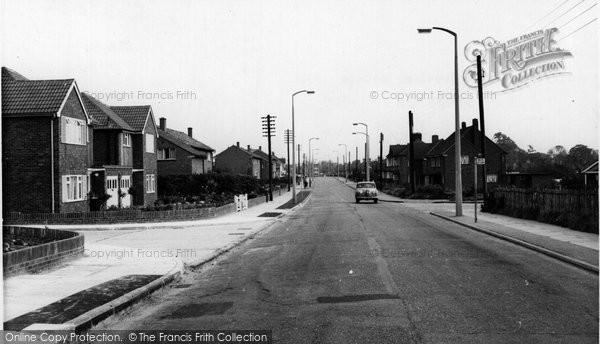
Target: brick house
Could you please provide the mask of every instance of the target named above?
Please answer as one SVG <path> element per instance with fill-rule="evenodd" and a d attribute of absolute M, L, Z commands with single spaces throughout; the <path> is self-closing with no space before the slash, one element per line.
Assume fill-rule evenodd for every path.
<path fill-rule="evenodd" d="M 409 166 L 409 144 L 399 145 L 390 145 L 389 152 L 386 158 L 386 165 L 384 169 L 386 179 L 395 181 L 401 184 L 409 183 L 409 177 L 410 173 Z M 422 140 L 422 133 L 413 133 L 413 143 L 415 171 L 415 175 L 416 185 L 425 185 L 425 178 L 423 173 L 424 169 L 423 159 L 428 152 L 438 140 L 438 135 L 432 135 L 432 143 L 427 143 Z"/>
<path fill-rule="evenodd" d="M 83 92 L 82 96 L 87 112 L 96 123 L 94 127 L 93 148 L 93 165 L 90 171 L 90 210 L 99 210 L 104 204 L 103 194 L 109 196 L 105 205 L 106 208 L 114 207 L 125 208 L 132 206 L 132 196 L 129 191 L 132 185 L 133 161 L 132 136 L 134 129 L 104 103 Z"/>
<path fill-rule="evenodd" d="M 260 159 L 260 180 L 269 180 L 269 153 L 262 151 L 262 146 L 259 146 L 258 149 L 253 149 L 248 146 L 248 150 Z M 276 174 L 278 162 L 278 158 L 273 154 L 272 159 L 272 168 L 271 175 L 276 178 Z"/>
<path fill-rule="evenodd" d="M 111 106 L 110 109 L 126 122 L 133 130 L 131 133 L 132 157 L 133 162 L 131 188 L 132 204 L 136 206 L 143 206 L 152 205 L 157 199 L 157 193 L 156 189 L 157 181 L 157 157 L 156 150 L 158 131 L 151 106 L 145 105 L 143 106 Z"/>
<path fill-rule="evenodd" d="M 425 185 L 432 184 L 442 185 L 445 190 L 453 191 L 455 183 L 454 148 L 454 132 L 445 139 L 439 140 L 433 144 L 433 147 L 425 154 L 423 174 Z M 473 119 L 471 126 L 467 127 L 465 122 L 462 122 L 461 131 L 461 153 L 463 190 L 473 190 L 474 172 L 473 161 L 481 152 L 481 144 L 480 140 L 481 136 L 477 119 Z M 485 138 L 486 156 L 486 179 L 489 187 L 502 183 L 505 173 L 505 157 L 507 153 L 486 136 Z M 480 167 L 478 171 L 479 179 L 478 185 L 482 186 L 483 178 Z"/>
<path fill-rule="evenodd" d="M 212 173 L 213 169 L 213 155 L 215 150 L 201 142 L 193 138 L 192 128 L 188 128 L 188 134 L 182 132 L 167 128 L 166 123 L 166 118 L 160 118 L 158 131 L 157 152 L 157 160 L 158 174 L 162 176 L 171 175 L 198 174 Z"/>
<path fill-rule="evenodd" d="M 92 120 L 87 113 L 77 85 L 74 79 L 54 80 L 30 80 L 10 69 L 2 67 L 2 160 L 3 176 L 2 180 L 3 208 L 4 212 L 44 213 L 63 213 L 88 211 L 89 169 L 92 165 L 93 135 L 91 128 Z"/>
<path fill-rule="evenodd" d="M 238 141 L 236 145 L 232 145 L 222 152 L 215 156 L 215 169 L 221 172 L 226 173 L 253 176 L 259 180 L 264 173 L 265 168 L 265 162 L 263 158 L 253 153 L 249 145 L 248 145 L 247 149 L 241 148 Z"/>

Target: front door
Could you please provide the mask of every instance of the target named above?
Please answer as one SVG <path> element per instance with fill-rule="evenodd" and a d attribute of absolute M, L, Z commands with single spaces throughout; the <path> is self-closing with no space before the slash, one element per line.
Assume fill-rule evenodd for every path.
<path fill-rule="evenodd" d="M 118 177 L 116 176 L 107 176 L 106 181 L 106 194 L 111 197 L 109 197 L 107 201 L 106 206 L 108 208 L 112 206 L 118 207 L 119 198 L 118 191 Z"/>
<path fill-rule="evenodd" d="M 121 207 L 126 208 L 130 207 L 131 205 L 131 196 L 129 192 L 129 188 L 131 187 L 131 176 L 121 176 L 120 186 L 121 188 L 121 193 L 123 196 L 121 200 Z"/>

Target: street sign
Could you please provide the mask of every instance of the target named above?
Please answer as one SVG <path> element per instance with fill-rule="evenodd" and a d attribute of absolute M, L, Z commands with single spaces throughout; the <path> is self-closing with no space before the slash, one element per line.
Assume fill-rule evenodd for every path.
<path fill-rule="evenodd" d="M 476 158 L 476 164 L 479 165 L 485 165 L 485 158 Z"/>

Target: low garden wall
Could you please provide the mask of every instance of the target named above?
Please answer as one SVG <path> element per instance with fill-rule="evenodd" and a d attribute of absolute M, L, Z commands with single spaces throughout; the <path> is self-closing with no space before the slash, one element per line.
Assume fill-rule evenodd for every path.
<path fill-rule="evenodd" d="M 3 253 L 3 270 L 4 276 L 12 275 L 23 272 L 34 272 L 50 266 L 58 264 L 65 260 L 83 255 L 84 249 L 84 237 L 78 233 L 74 232 L 44 228 L 35 228 L 8 226 L 3 226 L 3 234 L 9 234 L 13 236 L 31 237 L 44 238 L 50 241 L 46 243 Z"/>
<path fill-rule="evenodd" d="M 121 210 L 99 211 L 75 213 L 13 213 L 5 214 L 3 219 L 5 224 L 13 225 L 36 224 L 100 224 L 123 223 L 163 222 L 176 221 L 196 220 L 206 218 L 219 216 L 235 212 L 236 208 L 234 203 L 230 203 L 219 207 L 212 207 L 188 209 L 158 210 L 143 210 L 135 209 L 131 210 L 127 209 Z M 262 196 L 248 200 L 248 207 L 255 206 L 266 202 L 266 197 Z"/>

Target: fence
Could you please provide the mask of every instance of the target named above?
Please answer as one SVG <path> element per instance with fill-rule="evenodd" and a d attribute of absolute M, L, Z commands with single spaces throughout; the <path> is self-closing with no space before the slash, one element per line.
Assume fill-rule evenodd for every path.
<path fill-rule="evenodd" d="M 499 187 L 494 190 L 486 200 L 485 211 L 501 213 L 516 217 L 527 218 L 568 227 L 577 230 L 598 233 L 598 191 L 590 191 L 561 190 L 545 189 L 540 190 L 532 189 L 508 188 Z"/>

